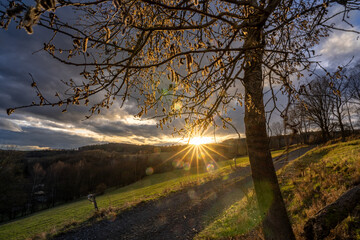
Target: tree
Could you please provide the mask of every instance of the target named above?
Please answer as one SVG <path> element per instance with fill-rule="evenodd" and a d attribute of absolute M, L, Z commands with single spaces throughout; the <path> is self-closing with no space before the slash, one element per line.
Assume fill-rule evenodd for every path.
<path fill-rule="evenodd" d="M 332 123 L 331 121 L 333 105 L 333 100 L 331 95 L 333 94 L 331 90 L 330 85 L 326 77 L 318 77 L 309 83 L 308 88 L 302 95 L 302 101 L 306 109 L 305 113 L 307 118 L 315 125 L 320 128 L 322 135 L 322 140 L 325 142 L 330 139 L 330 130 L 332 127 Z"/>
<path fill-rule="evenodd" d="M 36 200 L 35 196 L 35 192 L 42 190 L 41 184 L 46 173 L 41 164 L 37 162 L 37 163 L 34 164 L 30 170 L 31 180 L 32 182 L 30 196 L 29 208 L 31 205 L 31 210 L 30 208 L 31 213 L 35 211 L 35 204 Z"/>
<path fill-rule="evenodd" d="M 285 134 L 284 128 L 282 123 L 280 122 L 275 122 L 271 124 L 271 131 L 273 135 L 277 137 L 278 146 L 276 147 L 280 148 L 281 146 L 281 137 L 284 133 Z"/>
<path fill-rule="evenodd" d="M 291 129 L 294 133 L 299 133 L 302 143 L 307 144 L 308 144 L 308 132 L 310 129 L 310 125 L 306 111 L 307 111 L 306 108 L 303 103 L 299 102 L 296 102 L 290 106 L 287 115 L 287 124 Z"/>
<path fill-rule="evenodd" d="M 134 0 L 122 1 L 118 0 L 70 1 L 38 0 L 34 7 L 22 1 L 5 6 L 2 15 L 4 28 L 8 27 L 10 20 L 14 18 L 20 27 L 32 34 L 34 24 L 46 28 L 54 32 L 53 37 L 44 45 L 44 49 L 54 58 L 63 63 L 83 67 L 83 83 L 70 80 L 66 83 L 72 96 L 56 93 L 57 100 L 51 101 L 43 95 L 33 79 L 32 85 L 39 96 L 39 101 L 28 106 L 56 105 L 65 107 L 63 111 L 71 104 L 91 104 L 89 117 L 95 113 L 100 113 L 102 108 L 109 108 L 118 97 L 123 105 L 127 101 L 137 101 L 139 108 L 139 117 L 147 113 L 159 117 L 159 128 L 182 116 L 186 124 L 183 128 L 173 130 L 188 136 L 201 133 L 211 125 L 233 126 L 227 112 L 231 110 L 234 102 L 245 105 L 245 119 L 246 137 L 254 184 L 260 211 L 263 218 L 263 228 L 266 239 L 294 239 L 294 235 L 289 221 L 279 187 L 269 148 L 263 99 L 263 89 L 265 79 L 271 84 L 282 84 L 284 93 L 294 93 L 290 79 L 295 75 L 301 77 L 301 71 L 310 69 L 311 59 L 316 53 L 310 49 L 318 43 L 322 37 L 328 36 L 328 30 L 335 27 L 328 22 L 333 19 L 328 14 L 328 7 L 335 5 L 336 1 L 310 0 L 262 0 L 258 1 L 228 0 L 200 1 Z M 56 14 L 62 8 L 71 7 L 77 10 L 80 17 L 77 23 L 70 22 Z M 355 0 L 340 1 L 344 8 L 334 14 L 343 14 L 344 19 L 350 11 L 359 10 L 359 3 Z M 62 41 L 62 47 L 57 46 L 55 38 L 61 35 L 69 38 L 74 42 L 71 46 Z M 100 94 L 105 97 L 98 102 L 91 96 Z M 12 113 L 17 108 L 8 109 L 8 114 Z"/>
<path fill-rule="evenodd" d="M 0 220 L 1 222 L 6 214 L 9 220 L 15 218 L 18 213 L 20 212 L 19 209 L 22 209 L 28 199 L 24 190 L 24 185 L 26 185 L 26 180 L 23 175 L 23 170 L 22 153 L 18 152 L 14 150 L 8 150 L 6 151 L 0 151 L 0 187 L 1 191 L 0 200 Z"/>
<path fill-rule="evenodd" d="M 353 71 L 351 71 L 349 76 L 349 69 L 339 67 L 339 70 L 332 74 L 329 73 L 323 76 L 318 76 L 310 82 L 307 86 L 303 85 L 301 86 L 302 92 L 300 96 L 301 101 L 297 103 L 295 102 L 289 109 L 287 117 L 289 125 L 295 127 L 305 141 L 306 139 L 307 132 L 310 127 L 308 121 L 314 125 L 320 128 L 324 142 L 330 138 L 330 130 L 340 130 L 342 140 L 344 141 L 346 136 L 346 132 L 348 125 L 349 125 L 353 132 L 354 130 L 351 117 L 351 107 L 356 101 L 354 98 L 354 92 L 356 92 L 353 88 Z M 346 121 L 346 116 L 349 119 Z"/>
<path fill-rule="evenodd" d="M 50 189 L 49 190 L 51 198 L 51 203 L 54 208 L 56 201 L 58 193 L 59 183 L 59 181 L 61 173 L 65 167 L 65 164 L 61 161 L 60 161 L 53 163 L 49 168 L 48 172 L 47 170 L 48 175 L 48 179 L 47 181 Z"/>
<path fill-rule="evenodd" d="M 333 101 L 333 107 L 332 112 L 337 121 L 337 124 L 340 129 L 342 141 L 345 141 L 346 134 L 345 131 L 345 119 L 344 119 L 346 115 L 346 105 L 348 100 L 347 96 L 348 88 L 348 82 L 346 76 L 341 76 L 340 72 L 333 77 L 330 83 L 330 87 L 332 88 L 333 94 L 329 96 L 332 97 Z M 350 124 L 351 123 L 351 119 L 349 119 Z"/>
<path fill-rule="evenodd" d="M 348 111 L 349 119 L 349 121 L 352 127 L 351 121 L 350 112 L 351 105 L 356 110 L 354 111 L 358 113 L 354 115 L 359 115 L 360 111 L 360 81 L 359 76 L 360 62 L 357 62 L 357 63 L 353 68 L 349 70 L 349 77 L 348 81 L 349 83 L 349 99 L 347 107 Z"/>
<path fill-rule="evenodd" d="M 354 68 L 350 69 L 349 82 L 350 93 L 351 99 L 352 97 L 354 101 L 353 103 L 360 105 L 360 85 L 359 76 L 360 62 L 358 62 L 355 66 Z"/>

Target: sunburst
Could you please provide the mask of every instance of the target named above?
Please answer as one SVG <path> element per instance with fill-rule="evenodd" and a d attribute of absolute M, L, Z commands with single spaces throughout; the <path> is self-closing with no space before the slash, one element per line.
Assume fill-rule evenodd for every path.
<path fill-rule="evenodd" d="M 176 153 L 169 157 L 164 161 L 157 166 L 159 166 L 164 164 L 169 161 L 173 161 L 173 166 L 176 168 L 181 168 L 185 170 L 189 170 L 193 167 L 195 167 L 198 174 L 204 170 L 208 172 L 212 172 L 219 167 L 218 163 L 216 162 L 218 157 L 226 160 L 226 156 L 217 151 L 215 146 L 213 146 L 214 144 L 218 146 L 223 144 L 218 144 L 214 142 L 214 138 L 205 136 L 197 135 L 182 141 L 185 143 L 186 140 L 187 145 L 182 149 Z"/>

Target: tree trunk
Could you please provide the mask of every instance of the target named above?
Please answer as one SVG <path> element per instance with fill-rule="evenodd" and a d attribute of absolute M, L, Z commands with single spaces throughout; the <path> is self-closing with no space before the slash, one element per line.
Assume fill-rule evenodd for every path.
<path fill-rule="evenodd" d="M 342 114 L 340 110 L 340 104 L 339 106 L 338 102 L 336 102 L 336 108 L 337 116 L 340 128 L 342 141 L 344 142 L 345 140 L 345 131 L 344 126 L 342 120 Z M 337 101 L 339 101 L 338 99 Z"/>
<path fill-rule="evenodd" d="M 348 104 L 348 102 L 346 102 L 347 111 L 348 115 L 349 122 L 351 130 L 351 133 L 354 134 L 354 128 L 352 122 L 350 111 Z"/>
<path fill-rule="evenodd" d="M 346 135 L 345 132 L 344 125 L 343 125 L 341 117 L 339 118 L 339 122 L 341 133 L 341 137 L 343 142 L 345 142 Z"/>
<path fill-rule="evenodd" d="M 329 135 L 330 137 L 329 131 L 325 124 L 321 125 L 320 125 L 322 136 L 322 140 L 324 143 L 328 141 L 330 139 Z"/>
<path fill-rule="evenodd" d="M 280 190 L 269 147 L 269 140 L 266 130 L 266 120 L 263 99 L 263 89 L 262 66 L 263 51 L 264 47 L 262 32 L 260 29 L 253 28 L 249 33 L 247 40 L 245 41 L 244 48 L 257 46 L 254 50 L 248 51 L 245 57 L 246 62 L 244 80 L 246 109 L 245 114 L 245 119 L 246 138 L 254 185 L 260 213 L 263 219 L 262 223 L 265 239 L 281 239 L 288 240 L 295 239 Z"/>

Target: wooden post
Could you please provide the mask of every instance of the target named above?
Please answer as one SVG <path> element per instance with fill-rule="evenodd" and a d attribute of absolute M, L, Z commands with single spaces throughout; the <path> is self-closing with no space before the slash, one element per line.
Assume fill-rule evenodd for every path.
<path fill-rule="evenodd" d="M 88 200 L 94 204 L 94 207 L 96 211 L 98 210 L 97 203 L 95 198 L 95 194 L 89 194 L 87 198 L 88 198 Z"/>

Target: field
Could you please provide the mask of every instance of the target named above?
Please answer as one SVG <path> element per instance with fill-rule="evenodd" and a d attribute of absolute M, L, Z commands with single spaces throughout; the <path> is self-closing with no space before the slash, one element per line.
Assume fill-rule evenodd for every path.
<path fill-rule="evenodd" d="M 230 166 L 232 160 L 222 161 L 218 163 L 218 168 L 211 172 L 207 172 L 204 168 L 198 170 L 194 168 L 187 170 L 182 169 L 160 174 L 154 174 L 143 179 L 135 183 L 122 188 L 109 190 L 103 195 L 96 198 L 100 211 L 111 212 L 113 215 L 125 209 L 144 201 L 153 200 L 167 195 L 172 192 L 180 190 L 185 187 L 202 183 L 218 177 L 224 176 L 232 170 Z M 37 235 L 45 237 L 48 234 L 54 234 L 76 226 L 81 223 L 90 222 L 89 219 L 94 220 L 97 216 L 94 212 L 94 206 L 85 198 L 77 201 L 39 212 L 27 217 L 4 224 L 0 226 L 0 239 L 24 239 L 33 237 Z M 237 166 L 243 166 L 248 165 L 248 157 L 237 158 Z M 274 154 L 279 155 L 280 151 Z"/>
<path fill-rule="evenodd" d="M 282 191 L 292 223 L 297 239 L 302 239 L 301 233 L 306 220 L 328 204 L 334 201 L 349 188 L 360 183 L 360 140 L 350 141 L 351 142 L 333 144 L 313 149 L 303 156 L 289 164 L 284 168 L 278 171 Z M 207 228 L 197 235 L 196 239 L 229 239 L 234 236 L 241 236 L 241 239 L 260 239 L 260 229 L 259 224 L 261 220 L 257 213 L 256 201 L 252 190 L 248 195 L 248 198 L 244 198 L 233 205 L 225 211 L 214 221 L 207 226 Z M 360 239 L 360 220 L 349 216 L 331 233 L 329 239 Z"/>
<path fill-rule="evenodd" d="M 142 202 L 156 199 L 167 195 L 172 192 L 178 191 L 186 187 L 201 184 L 216 178 L 223 177 L 232 171 L 231 166 L 234 160 L 218 161 L 218 166 L 212 171 L 208 172 L 204 167 L 200 169 L 193 168 L 188 170 L 180 169 L 165 173 L 148 176 L 141 180 L 133 184 L 117 189 L 110 189 L 103 195 L 97 197 L 97 203 L 100 211 L 95 213 L 93 205 L 85 198 L 36 213 L 30 216 L 7 223 L 0 226 L 0 239 L 20 239 L 33 238 L 35 235 L 41 238 L 61 232 L 82 224 L 90 224 L 93 220 L 101 219 L 100 215 L 104 214 L 108 217 L 114 217 L 119 212 Z M 242 157 L 237 159 L 237 166 L 245 166 L 249 164 L 248 157 Z M 280 150 L 272 152 L 273 157 L 279 156 L 284 150 Z"/>

